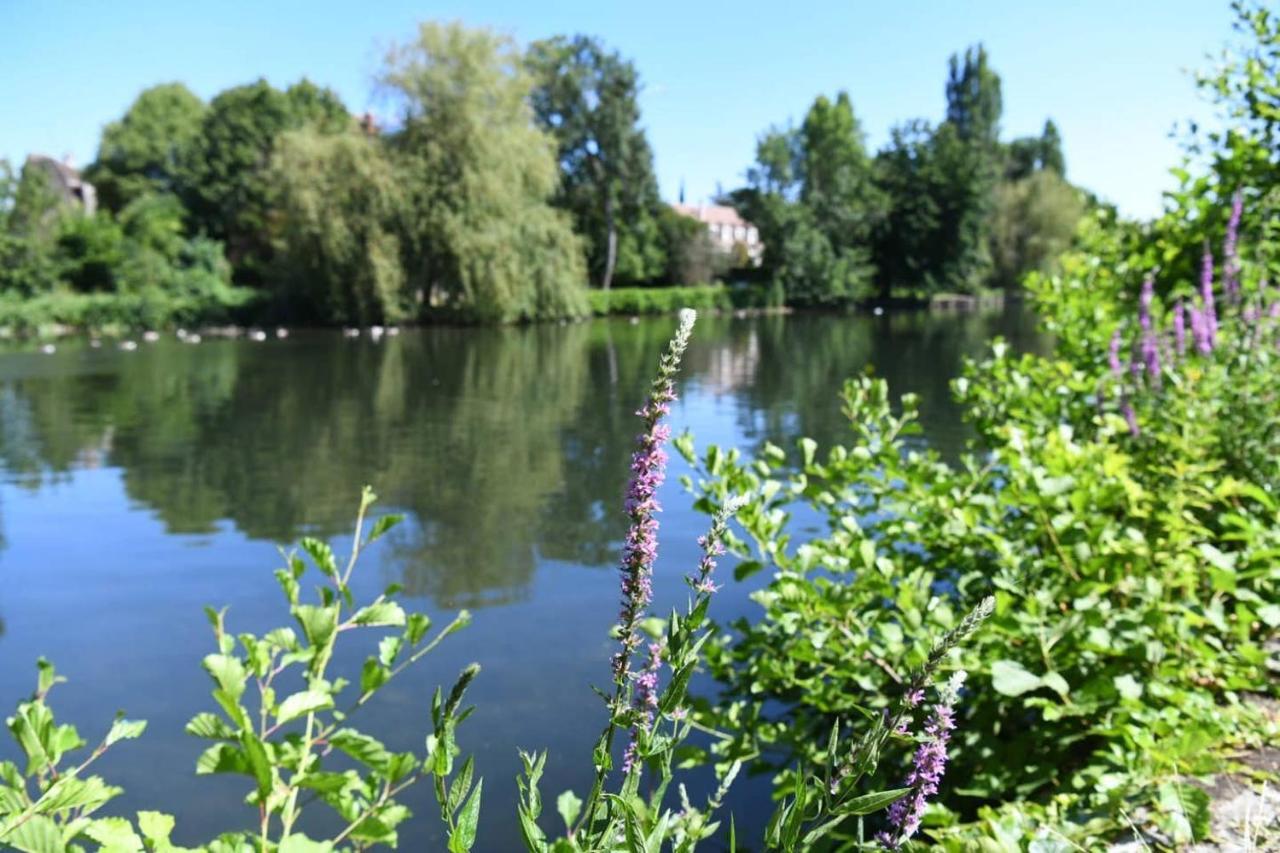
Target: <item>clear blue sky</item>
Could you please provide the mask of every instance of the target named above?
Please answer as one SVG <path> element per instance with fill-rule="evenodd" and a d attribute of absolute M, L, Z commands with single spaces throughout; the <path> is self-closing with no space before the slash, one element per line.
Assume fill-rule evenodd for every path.
<path fill-rule="evenodd" d="M 758 133 L 771 124 L 798 119 L 817 93 L 848 89 L 873 147 L 883 143 L 892 124 L 914 117 L 940 118 L 948 55 L 982 40 L 1004 82 L 1004 138 L 1038 132 L 1046 116 L 1055 118 L 1063 133 L 1069 176 L 1136 216 L 1157 213 L 1179 151 L 1169 134 L 1175 122 L 1209 115 L 1188 76 L 1231 37 L 1227 0 L 844 0 L 837 2 L 559 0 L 553 4 L 516 0 L 363 0 L 235 0 L 231 2 L 0 0 L 0 156 L 15 161 L 34 151 L 92 161 L 102 125 L 120 115 L 141 88 L 163 82 L 181 80 L 203 97 L 261 76 L 280 86 L 305 76 L 336 89 L 354 112 L 377 106 L 370 81 L 386 45 L 410 36 L 416 21 L 435 18 L 496 27 L 523 42 L 559 33 L 594 33 L 635 61 L 644 80 L 643 119 L 653 144 L 663 194 L 673 200 L 683 179 L 691 202 L 740 183 Z"/>

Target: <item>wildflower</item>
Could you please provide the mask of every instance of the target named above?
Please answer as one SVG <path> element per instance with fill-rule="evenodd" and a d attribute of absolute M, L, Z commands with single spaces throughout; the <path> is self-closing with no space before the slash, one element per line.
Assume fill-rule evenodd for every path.
<path fill-rule="evenodd" d="M 1141 433 L 1135 410 L 1129 400 L 1125 399 L 1122 404 L 1122 412 L 1131 433 L 1135 438 Z"/>
<path fill-rule="evenodd" d="M 1185 322 L 1182 303 L 1179 301 L 1175 306 L 1173 314 L 1173 330 L 1176 355 L 1180 358 L 1185 354 L 1185 337 L 1186 333 Z"/>
<path fill-rule="evenodd" d="M 625 500 L 625 510 L 631 522 L 624 540 L 622 564 L 620 631 L 622 648 L 613 659 L 615 682 L 620 685 L 625 682 L 630 655 L 641 643 L 636 626 L 652 600 L 652 571 L 657 556 L 659 524 L 655 516 L 661 510 L 656 495 L 665 478 L 667 456 L 664 446 L 670 437 L 670 428 L 661 421 L 670 412 L 670 404 L 675 398 L 674 377 L 688 342 L 696 316 L 692 310 L 681 311 L 678 329 L 660 363 L 646 403 L 637 413 L 644 423 L 644 430 L 637 438 L 637 448 L 632 459 L 632 474 Z"/>
<path fill-rule="evenodd" d="M 1211 251 L 1206 247 L 1203 257 L 1200 285 L 1204 326 L 1205 342 L 1201 347 L 1201 351 L 1207 353 L 1212 351 L 1216 343 L 1218 325 L 1213 290 L 1213 257 Z"/>
<path fill-rule="evenodd" d="M 965 672 L 959 670 L 940 690 L 940 696 L 925 727 L 925 738 L 915 752 L 912 768 L 904 781 L 904 786 L 912 789 L 907 795 L 893 803 L 888 812 L 888 819 L 891 829 L 881 833 L 877 838 L 886 849 L 895 849 L 917 832 L 930 798 L 936 794 L 945 771 L 948 756 L 947 749 L 954 725 L 954 707 L 966 676 Z"/>
<path fill-rule="evenodd" d="M 740 496 L 727 500 L 724 505 L 715 515 L 709 532 L 697 540 L 702 552 L 696 571 L 693 575 L 686 576 L 686 581 L 698 594 L 711 595 L 718 591 L 719 587 L 710 580 L 717 564 L 717 558 L 725 553 L 723 541 L 728 531 L 728 520 L 745 504 L 746 499 Z"/>
<path fill-rule="evenodd" d="M 658 707 L 658 688 L 663 649 L 659 643 L 650 643 L 648 647 L 649 655 L 646 667 L 634 677 L 636 689 L 634 705 L 638 715 L 637 721 L 631 732 L 631 739 L 624 754 L 622 772 L 627 775 L 637 765 L 639 740 L 642 730 L 647 732 L 653 724 L 654 715 Z"/>
<path fill-rule="evenodd" d="M 1234 300 L 1239 298 L 1239 274 L 1240 270 L 1238 254 L 1238 240 L 1239 228 L 1243 207 L 1242 193 L 1238 190 L 1233 195 L 1232 207 L 1223 244 L 1224 265 L 1224 291 L 1228 298 Z"/>
<path fill-rule="evenodd" d="M 1122 372 L 1122 367 L 1119 355 L 1122 342 L 1121 333 L 1118 327 L 1113 333 L 1110 343 L 1108 353 L 1108 361 L 1110 369 L 1114 376 L 1118 378 Z"/>

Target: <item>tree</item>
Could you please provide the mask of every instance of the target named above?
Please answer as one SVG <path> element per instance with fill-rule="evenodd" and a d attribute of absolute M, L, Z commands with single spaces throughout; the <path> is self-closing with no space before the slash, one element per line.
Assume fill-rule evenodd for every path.
<path fill-rule="evenodd" d="M 938 270 L 937 284 L 950 290 L 972 291 L 989 275 L 988 233 L 995 186 L 1000 175 L 1002 156 L 998 141 L 1002 102 L 1000 77 L 989 66 L 985 49 L 979 45 L 966 50 L 962 60 L 958 55 L 951 56 L 949 78 L 946 86 L 947 118 L 934 134 L 933 143 L 942 181 L 939 190 L 939 235 L 943 262 Z"/>
<path fill-rule="evenodd" d="M 106 210 L 118 212 L 135 199 L 148 193 L 182 192 L 185 188 L 207 108 L 203 101 L 179 82 L 151 87 L 140 93 L 120 120 L 110 123 L 104 128 L 96 162 L 86 170 L 86 176 L 97 188 L 99 201 Z"/>
<path fill-rule="evenodd" d="M 961 139 L 992 147 L 998 141 L 1002 104 L 1001 82 L 999 76 L 989 67 L 986 49 L 980 44 L 968 48 L 962 58 L 955 53 L 950 57 L 946 96 L 947 104 L 946 121 L 953 126 Z"/>
<path fill-rule="evenodd" d="M 1056 125 L 1052 119 L 1047 119 L 1044 125 L 1040 139 L 1040 164 L 1042 169 L 1050 170 L 1065 178 L 1066 174 L 1065 161 L 1062 149 L 1062 142 L 1060 134 Z"/>
<path fill-rule="evenodd" d="M 663 270 L 665 258 L 655 217 L 661 205 L 653 169 L 653 154 L 639 122 L 638 75 L 632 63 L 605 49 L 599 40 L 581 35 L 534 42 L 527 51 L 526 62 L 534 80 L 531 102 L 537 123 L 556 140 L 562 182 L 555 203 L 572 214 L 577 230 L 587 241 L 587 260 L 592 279 L 606 290 L 616 277 L 633 282 L 654 278 Z"/>
<path fill-rule="evenodd" d="M 798 134 L 799 175 L 801 182 L 800 199 L 811 211 L 818 226 L 835 246 L 844 248 L 866 245 L 883 210 L 883 199 L 874 181 L 872 162 L 865 149 L 865 137 L 846 92 L 840 92 L 834 103 L 824 96 L 818 96 L 808 112 Z"/>
<path fill-rule="evenodd" d="M 892 129 L 889 145 L 876 156 L 877 182 L 886 199 L 886 213 L 876 233 L 874 254 L 879 292 L 882 298 L 888 298 L 895 287 L 929 291 L 936 289 L 942 263 L 938 234 L 942 210 L 939 203 L 943 180 L 939 168 L 933 128 L 924 120 L 914 120 Z"/>
<path fill-rule="evenodd" d="M 285 131 L 308 125 L 333 133 L 353 123 L 335 93 L 303 81 L 282 92 L 261 79 L 256 82 L 226 90 L 212 100 L 202 123 L 200 139 L 196 148 L 189 203 L 192 210 L 195 228 L 226 242 L 228 255 L 241 281 L 258 286 L 266 282 L 274 243 L 272 216 L 278 192 L 265 175 L 278 137 Z"/>
<path fill-rule="evenodd" d="M 550 206 L 558 179 L 553 141 L 535 125 L 529 102 L 532 86 L 513 42 L 486 30 L 423 23 L 415 40 L 390 50 L 379 81 L 399 107 L 401 129 L 393 141 L 410 188 L 415 241 L 411 248 L 412 276 L 431 306 L 470 318 L 504 321 L 581 315 L 586 312 L 582 247 L 565 214 Z"/>
<path fill-rule="evenodd" d="M 725 272 L 728 257 L 713 241 L 705 224 L 666 205 L 658 210 L 657 221 L 663 243 L 665 247 L 666 265 L 663 271 L 665 280 L 672 284 L 683 285 L 706 284 L 712 282 Z"/>
<path fill-rule="evenodd" d="M 866 153 L 864 138 L 847 93 L 840 92 L 834 101 L 822 95 L 815 99 L 799 129 L 771 128 L 758 140 L 756 162 L 748 171 L 750 186 L 731 195 L 737 209 L 758 228 L 765 247 L 764 268 L 781 288 L 789 305 L 836 306 L 865 297 L 869 292 L 874 272 L 870 248 L 876 225 L 885 212 L 885 197 L 875 183 L 873 162 Z"/>
<path fill-rule="evenodd" d="M 1063 179 L 1056 170 L 1043 169 L 1016 181 L 1004 182 L 997 188 L 990 237 L 993 263 L 992 284 L 1011 290 L 1019 285 L 1026 274 L 1032 271 L 1051 271 L 1062 252 L 1069 248 L 1077 225 L 1084 211 L 1084 203 L 1080 193 Z"/>
<path fill-rule="evenodd" d="M 364 324 L 402 321 L 411 316 L 413 305 L 407 289 L 401 237 L 407 218 L 407 198 L 400 179 L 379 142 L 354 129 L 338 134 L 323 134 L 312 126 L 284 133 L 277 142 L 269 175 L 271 182 L 279 188 L 282 225 L 276 259 L 285 311 L 290 316 L 330 323 Z"/>

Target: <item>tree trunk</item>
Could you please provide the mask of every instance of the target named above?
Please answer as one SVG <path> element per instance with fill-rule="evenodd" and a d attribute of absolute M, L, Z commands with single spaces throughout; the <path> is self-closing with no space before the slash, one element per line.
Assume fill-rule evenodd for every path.
<path fill-rule="evenodd" d="M 607 236 L 606 260 L 601 285 L 603 290 L 609 290 L 616 263 L 617 249 L 617 232 L 614 213 L 614 202 L 611 193 L 605 199 L 605 215 Z"/>

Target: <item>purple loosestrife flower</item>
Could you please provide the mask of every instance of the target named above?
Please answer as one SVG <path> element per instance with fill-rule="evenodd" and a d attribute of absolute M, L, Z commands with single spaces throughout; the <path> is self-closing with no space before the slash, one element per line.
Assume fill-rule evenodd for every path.
<path fill-rule="evenodd" d="M 931 797 L 937 794 L 945 770 L 948 757 L 947 749 L 954 726 L 954 708 L 966 675 L 964 671 L 958 671 L 940 690 L 940 696 L 924 729 L 925 738 L 915 752 L 912 767 L 902 785 L 911 789 L 909 793 L 892 804 L 888 812 L 889 829 L 879 834 L 878 839 L 886 849 L 895 849 L 915 835 L 919 828 Z"/>
<path fill-rule="evenodd" d="M 1178 358 L 1184 357 L 1186 342 L 1186 329 L 1182 303 L 1179 301 L 1175 306 L 1173 314 L 1173 330 L 1175 351 Z"/>
<path fill-rule="evenodd" d="M 1205 338 L 1207 349 L 1202 344 L 1201 351 L 1205 353 L 1211 352 L 1216 344 L 1217 330 L 1218 326 L 1213 289 L 1213 257 L 1211 251 L 1206 247 L 1203 258 L 1200 284 Z"/>
<path fill-rule="evenodd" d="M 1109 346 L 1108 353 L 1108 362 L 1111 372 L 1115 377 L 1119 378 L 1123 370 L 1120 358 L 1120 351 L 1122 343 L 1121 331 L 1117 328 L 1113 333 Z"/>
<path fill-rule="evenodd" d="M 728 531 L 728 522 L 747 502 L 746 496 L 736 496 L 727 500 L 723 506 L 714 515 L 711 527 L 708 532 L 697 540 L 702 552 L 695 574 L 685 576 L 686 583 L 699 595 L 712 595 L 720 588 L 712 582 L 712 576 L 717 565 L 717 558 L 725 553 L 724 538 Z"/>
<path fill-rule="evenodd" d="M 670 428 L 660 421 L 669 413 L 670 403 L 675 399 L 674 378 L 687 345 L 697 315 L 693 310 L 681 311 L 678 329 L 660 363 L 646 403 L 637 413 L 644 423 L 644 430 L 637 438 L 637 448 L 632 459 L 632 476 L 625 499 L 625 510 L 631 522 L 624 540 L 621 589 L 620 632 L 622 648 L 613 659 L 615 683 L 621 688 L 627 677 L 630 656 L 641 643 L 637 628 L 652 599 L 652 572 L 658 549 L 658 522 L 655 516 L 660 510 L 656 495 L 665 478 L 667 457 L 664 446 L 670 436 Z"/>
<path fill-rule="evenodd" d="M 1224 291 L 1229 299 L 1234 300 L 1239 299 L 1239 275 L 1240 269 L 1238 253 L 1238 243 L 1239 227 L 1243 209 L 1243 199 L 1242 194 L 1238 189 L 1233 196 L 1232 207 L 1223 244 L 1224 265 Z"/>
<path fill-rule="evenodd" d="M 1142 335 L 1140 349 L 1142 364 L 1145 368 L 1152 382 L 1158 386 L 1160 382 L 1160 361 L 1157 342 L 1152 326 L 1151 306 L 1154 296 L 1154 281 L 1149 275 L 1144 281 L 1142 286 L 1139 305 L 1139 320 L 1142 331 Z"/>
<path fill-rule="evenodd" d="M 624 775 L 630 773 L 637 765 L 639 740 L 642 728 L 647 733 L 653 723 L 659 700 L 658 688 L 663 649 L 659 643 L 650 643 L 648 647 L 649 655 L 646 667 L 633 677 L 636 689 L 634 703 L 638 716 L 637 724 L 632 728 L 631 739 L 624 754 L 622 769 Z"/>
<path fill-rule="evenodd" d="M 1187 309 L 1193 340 L 1197 350 L 1202 354 L 1206 355 L 1212 352 L 1212 346 L 1207 327 L 1207 322 L 1203 311 L 1189 305 Z"/>
<path fill-rule="evenodd" d="M 1141 434 L 1140 428 L 1134 408 L 1129 400 L 1125 399 L 1122 403 L 1122 412 L 1132 436 L 1136 437 Z"/>

